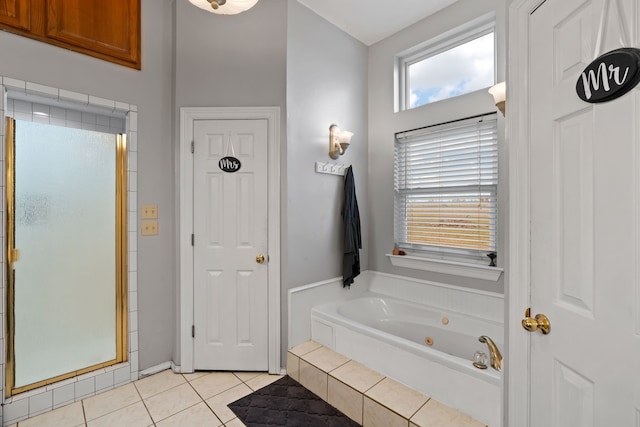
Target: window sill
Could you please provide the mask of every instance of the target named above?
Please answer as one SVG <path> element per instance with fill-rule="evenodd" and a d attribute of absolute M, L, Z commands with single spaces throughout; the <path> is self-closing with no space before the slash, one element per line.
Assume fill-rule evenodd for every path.
<path fill-rule="evenodd" d="M 501 276 L 503 269 L 499 267 L 491 267 L 483 265 L 459 262 L 435 259 L 406 255 L 397 255 L 387 254 L 393 266 L 415 269 L 434 272 L 491 281 L 497 281 Z"/>

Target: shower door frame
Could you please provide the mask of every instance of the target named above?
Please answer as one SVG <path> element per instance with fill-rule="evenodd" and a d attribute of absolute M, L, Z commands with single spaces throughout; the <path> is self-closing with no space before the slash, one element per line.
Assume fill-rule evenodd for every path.
<path fill-rule="evenodd" d="M 111 360 L 19 387 L 15 387 L 15 350 L 14 345 L 15 321 L 15 278 L 13 264 L 18 261 L 19 254 L 15 246 L 15 120 L 6 116 L 5 121 L 6 138 L 5 142 L 6 224 L 6 245 L 5 249 L 6 273 L 6 307 L 7 311 L 6 322 L 6 337 L 5 396 L 9 397 L 63 380 L 127 361 L 128 314 L 127 303 L 127 280 L 128 276 L 127 253 L 127 235 L 128 231 L 127 222 L 127 142 L 125 134 L 114 134 L 116 141 L 116 193 L 115 197 L 116 209 L 115 228 L 116 250 L 116 272 L 115 276 L 116 304 L 116 358 Z"/>

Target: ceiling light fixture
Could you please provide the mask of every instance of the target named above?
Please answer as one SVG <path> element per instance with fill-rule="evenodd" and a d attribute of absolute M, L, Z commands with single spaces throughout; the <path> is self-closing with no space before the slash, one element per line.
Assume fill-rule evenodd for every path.
<path fill-rule="evenodd" d="M 239 14 L 253 7 L 259 0 L 189 0 L 189 2 L 198 7 L 213 13 L 227 15 Z"/>

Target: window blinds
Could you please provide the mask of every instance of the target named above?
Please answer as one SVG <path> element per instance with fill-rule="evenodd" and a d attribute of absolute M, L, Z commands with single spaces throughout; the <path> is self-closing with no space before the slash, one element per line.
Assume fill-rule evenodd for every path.
<path fill-rule="evenodd" d="M 497 156 L 497 122 L 496 113 L 402 133 L 396 135 L 394 159 L 394 213 L 395 241 L 397 246 L 404 249 L 422 250 L 447 254 L 469 255 L 485 258 L 486 253 L 495 251 L 495 237 L 496 233 L 498 161 Z"/>

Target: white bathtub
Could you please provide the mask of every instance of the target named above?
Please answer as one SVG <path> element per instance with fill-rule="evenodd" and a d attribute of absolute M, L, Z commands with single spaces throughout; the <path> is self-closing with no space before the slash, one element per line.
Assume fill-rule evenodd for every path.
<path fill-rule="evenodd" d="M 490 336 L 502 351 L 503 327 L 500 323 L 435 308 L 371 292 L 367 292 L 360 297 L 346 301 L 331 302 L 314 307 L 311 313 L 312 339 L 336 351 L 465 413 L 492 427 L 501 426 L 501 373 L 491 368 L 481 370 L 472 365 L 473 354 L 480 350 L 489 356 L 488 345 L 478 342 L 478 336 L 485 335 Z M 425 344 L 425 338 L 434 344 L 430 345 Z"/>

